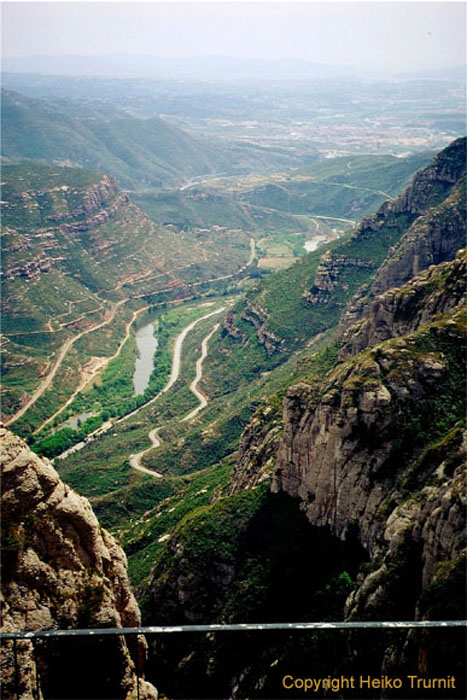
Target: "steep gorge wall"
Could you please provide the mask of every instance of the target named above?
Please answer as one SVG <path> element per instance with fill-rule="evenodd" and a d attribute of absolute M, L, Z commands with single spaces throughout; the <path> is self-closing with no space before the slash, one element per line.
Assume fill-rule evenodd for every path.
<path fill-rule="evenodd" d="M 342 324 L 340 337 L 341 347 L 339 354 L 340 359 L 345 359 L 360 352 L 366 348 L 394 337 L 402 336 L 417 330 L 421 326 L 433 319 L 436 315 L 446 313 L 454 309 L 466 300 L 465 282 L 467 270 L 467 250 L 461 250 L 453 263 L 444 263 L 428 268 L 401 287 L 388 289 L 374 298 L 367 305 L 367 310 L 363 318 L 343 331 L 346 324 Z"/>
<path fill-rule="evenodd" d="M 450 379 L 460 380 L 459 365 L 464 343 L 461 317 L 453 316 L 450 320 L 434 324 L 422 334 L 409 336 L 384 343 L 337 368 L 316 391 L 302 384 L 290 388 L 284 402 L 284 436 L 278 451 L 274 487 L 299 498 L 311 524 L 330 528 L 338 536 L 344 539 L 352 527 L 357 528 L 362 543 L 372 559 L 379 555 L 388 520 L 401 504 L 418 492 L 422 502 L 431 495 L 430 490 L 423 492 L 427 482 L 442 462 L 418 463 L 423 442 L 429 444 L 444 440 L 449 431 L 443 420 L 443 413 L 449 409 L 449 396 L 457 408 L 452 423 L 462 418 L 462 382 L 452 396 L 442 388 Z M 434 574 L 433 563 L 424 552 L 424 581 Z M 462 525 L 462 504 L 459 500 L 457 521 L 458 547 Z M 451 543 L 438 542 L 438 550 L 451 549 Z M 439 351 L 452 343 L 452 353 Z M 453 482 L 453 508 L 456 502 L 456 490 Z M 441 468 L 439 479 L 445 475 Z"/>

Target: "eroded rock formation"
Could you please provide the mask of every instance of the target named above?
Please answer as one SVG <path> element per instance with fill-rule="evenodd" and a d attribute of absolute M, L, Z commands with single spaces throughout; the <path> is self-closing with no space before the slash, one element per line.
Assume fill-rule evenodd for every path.
<path fill-rule="evenodd" d="M 2 457 L 2 632 L 97 627 L 131 627 L 140 625 L 140 613 L 128 580 L 125 554 L 112 536 L 100 526 L 87 499 L 78 495 L 63 483 L 48 460 L 36 456 L 20 438 L 1 427 Z M 129 699 L 136 697 L 135 661 L 144 653 L 145 643 L 143 637 L 126 642 L 124 638 L 104 638 L 81 642 L 63 638 L 49 644 L 39 643 L 37 662 L 41 686 L 45 696 L 52 691 L 66 697 L 69 684 L 79 688 L 82 697 L 99 697 L 105 691 Z M 18 643 L 19 663 L 19 679 L 15 677 L 11 643 L 4 643 L 2 651 L 1 674 L 5 698 L 15 696 L 17 682 L 21 699 L 33 697 L 36 666 L 30 642 L 22 641 Z M 156 690 L 144 681 L 140 681 L 141 697 L 157 699 Z"/>

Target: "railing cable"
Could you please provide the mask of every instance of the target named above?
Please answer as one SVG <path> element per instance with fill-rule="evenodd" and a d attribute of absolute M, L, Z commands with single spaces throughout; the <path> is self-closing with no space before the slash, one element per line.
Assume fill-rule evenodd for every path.
<path fill-rule="evenodd" d="M 29 639 L 53 637 L 124 635 L 166 634 L 188 632 L 262 631 L 273 630 L 335 630 L 358 629 L 377 629 L 450 628 L 463 627 L 467 626 L 467 620 L 424 620 L 422 621 L 387 621 L 307 622 L 262 623 L 202 624 L 167 626 L 153 626 L 122 628 L 110 628 L 51 630 L 6 632 L 0 634 L 0 639 Z"/>

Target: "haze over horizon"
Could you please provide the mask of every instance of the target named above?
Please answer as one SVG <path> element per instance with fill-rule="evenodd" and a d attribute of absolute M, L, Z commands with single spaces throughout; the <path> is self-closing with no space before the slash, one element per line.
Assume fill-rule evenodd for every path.
<path fill-rule="evenodd" d="M 90 59 L 130 55 L 144 62 L 144 58 L 179 59 L 222 56 L 234 59 L 263 60 L 291 59 L 330 66 L 344 66 L 348 69 L 395 73 L 450 68 L 465 64 L 465 4 L 456 2 L 376 2 L 286 3 L 282 2 L 172 3 L 78 3 L 19 3 L 7 2 L 2 5 L 3 27 L 3 54 L 8 68 L 9 62 L 33 56 L 43 57 L 80 56 Z"/>

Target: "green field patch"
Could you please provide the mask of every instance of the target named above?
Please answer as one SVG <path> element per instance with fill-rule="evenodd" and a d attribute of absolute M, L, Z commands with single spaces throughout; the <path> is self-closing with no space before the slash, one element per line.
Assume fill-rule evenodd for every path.
<path fill-rule="evenodd" d="M 271 270 L 279 270 L 288 268 L 296 262 L 296 257 L 265 257 L 258 260 L 258 266 L 261 268 Z"/>

